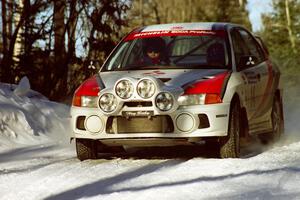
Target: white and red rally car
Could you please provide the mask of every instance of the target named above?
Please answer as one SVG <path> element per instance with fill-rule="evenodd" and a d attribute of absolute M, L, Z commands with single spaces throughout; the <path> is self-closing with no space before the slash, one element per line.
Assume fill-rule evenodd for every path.
<path fill-rule="evenodd" d="M 96 158 L 97 153 L 112 151 L 117 147 L 132 146 L 162 146 L 191 145 L 206 142 L 217 147 L 221 158 L 239 157 L 241 139 L 256 135 L 265 140 L 271 140 L 278 139 L 283 131 L 282 91 L 279 87 L 280 73 L 277 67 L 271 62 L 267 51 L 262 42 L 241 26 L 227 23 L 181 23 L 179 24 L 167 24 L 147 26 L 134 30 L 120 42 L 105 62 L 98 74 L 87 80 L 77 89 L 74 95 L 71 111 L 72 119 L 72 139 L 76 138 L 77 157 L 81 160 Z"/>

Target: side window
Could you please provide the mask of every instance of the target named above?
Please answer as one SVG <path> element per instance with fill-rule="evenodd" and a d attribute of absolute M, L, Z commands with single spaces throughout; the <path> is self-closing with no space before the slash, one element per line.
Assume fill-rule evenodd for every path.
<path fill-rule="evenodd" d="M 239 30 L 239 32 L 241 36 L 245 42 L 246 47 L 247 46 L 249 53 L 249 54 L 254 56 L 258 59 L 258 63 L 262 62 L 266 59 L 265 58 L 263 51 L 260 47 L 256 40 L 247 32 L 244 30 Z"/>
<path fill-rule="evenodd" d="M 232 30 L 231 33 L 233 47 L 235 58 L 235 62 L 238 68 L 238 65 L 242 56 L 249 54 L 247 47 L 246 48 L 244 42 L 239 33 L 237 30 Z"/>
<path fill-rule="evenodd" d="M 130 48 L 131 48 L 127 53 L 128 57 L 126 61 L 126 62 L 125 66 L 130 65 L 136 65 L 141 59 L 143 55 L 143 48 L 142 41 L 143 40 L 139 39 L 134 41 L 133 42 Z M 130 53 L 128 56 L 129 51 Z"/>
<path fill-rule="evenodd" d="M 122 44 L 121 45 L 118 51 L 115 52 L 114 55 L 112 55 L 110 60 L 107 63 L 105 67 L 107 71 L 108 69 L 109 71 L 115 69 L 119 68 L 121 64 L 121 62 L 124 56 L 124 52 L 125 53 L 127 48 L 125 47 L 127 47 L 129 43 L 127 42 L 126 42 Z"/>

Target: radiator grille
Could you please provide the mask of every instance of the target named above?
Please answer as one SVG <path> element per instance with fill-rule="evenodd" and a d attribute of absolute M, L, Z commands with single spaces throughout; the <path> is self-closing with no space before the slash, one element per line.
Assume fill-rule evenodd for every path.
<path fill-rule="evenodd" d="M 152 102 L 150 101 L 145 101 L 143 102 L 125 102 L 124 105 L 130 107 L 152 107 Z"/>
<path fill-rule="evenodd" d="M 128 133 L 172 133 L 174 130 L 174 126 L 172 120 L 170 116 L 163 115 L 161 116 L 154 116 L 149 119 L 148 117 L 137 117 L 127 118 L 119 116 L 115 117 L 109 117 L 107 123 L 106 128 L 106 132 L 109 133 L 115 134 Z"/>

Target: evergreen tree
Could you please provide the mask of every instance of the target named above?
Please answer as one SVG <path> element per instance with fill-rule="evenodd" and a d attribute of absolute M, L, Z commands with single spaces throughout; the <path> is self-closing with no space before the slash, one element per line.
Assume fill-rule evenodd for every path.
<path fill-rule="evenodd" d="M 300 71 L 299 67 L 300 65 L 300 34 L 299 36 L 300 28 L 300 19 L 299 15 L 300 9 L 300 0 L 273 0 L 273 12 L 269 14 L 263 16 L 263 22 L 264 28 L 260 33 L 269 48 L 271 55 L 273 61 L 280 67 L 283 77 L 284 84 L 284 88 L 292 94 L 299 94 L 299 89 L 300 79 L 299 81 Z M 300 100 L 299 95 L 294 95 L 292 96 L 288 96 L 287 99 L 290 103 L 287 105 L 293 105 Z"/>

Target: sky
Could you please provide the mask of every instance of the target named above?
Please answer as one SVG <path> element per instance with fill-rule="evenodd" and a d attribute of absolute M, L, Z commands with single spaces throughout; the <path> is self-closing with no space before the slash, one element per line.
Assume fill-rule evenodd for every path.
<path fill-rule="evenodd" d="M 272 11 L 272 4 L 271 6 L 272 0 L 248 0 L 248 3 L 247 8 L 249 11 L 249 17 L 252 24 L 252 28 L 254 32 L 257 31 L 262 28 L 262 24 L 261 15 L 263 13 L 267 13 Z"/>

